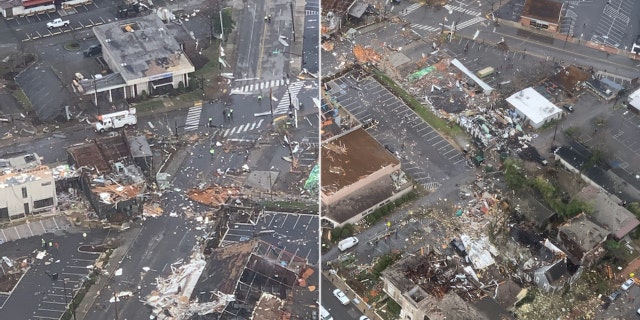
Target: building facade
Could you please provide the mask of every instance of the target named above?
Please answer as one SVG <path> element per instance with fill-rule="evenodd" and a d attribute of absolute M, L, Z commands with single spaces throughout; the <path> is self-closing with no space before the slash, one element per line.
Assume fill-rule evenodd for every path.
<path fill-rule="evenodd" d="M 53 172 L 49 167 L 40 164 L 36 154 L 7 160 L 3 163 L 10 165 L 4 167 L 2 172 L 0 172 L 0 220 L 11 220 L 25 217 L 31 214 L 35 214 L 55 208 L 57 204 L 56 190 Z M 16 165 L 16 160 L 20 161 L 22 159 L 35 159 Z"/>

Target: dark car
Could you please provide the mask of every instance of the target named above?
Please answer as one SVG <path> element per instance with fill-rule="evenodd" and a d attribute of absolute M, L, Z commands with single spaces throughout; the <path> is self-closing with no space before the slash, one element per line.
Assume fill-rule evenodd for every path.
<path fill-rule="evenodd" d="M 464 246 L 464 245 L 461 240 L 457 239 L 453 239 L 450 243 L 451 246 L 460 256 L 465 257 L 467 254 L 466 249 Z"/>
<path fill-rule="evenodd" d="M 92 57 L 98 55 L 102 53 L 102 50 L 101 45 L 97 44 L 99 45 L 94 45 L 90 46 L 87 50 L 84 51 L 84 56 L 87 57 Z"/>
<path fill-rule="evenodd" d="M 610 294 L 609 298 L 612 302 L 615 301 L 622 292 L 619 288 L 618 290 L 617 290 Z"/>
<path fill-rule="evenodd" d="M 574 109 L 572 105 L 563 105 L 563 108 L 569 112 L 571 113 L 574 112 Z"/>
<path fill-rule="evenodd" d="M 385 144 L 384 146 L 386 150 L 393 154 L 395 154 L 395 150 L 391 145 Z"/>

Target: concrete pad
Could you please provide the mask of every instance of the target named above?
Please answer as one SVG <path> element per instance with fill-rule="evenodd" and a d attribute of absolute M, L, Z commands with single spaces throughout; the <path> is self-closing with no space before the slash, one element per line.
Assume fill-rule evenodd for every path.
<path fill-rule="evenodd" d="M 270 191 L 279 176 L 279 172 L 269 171 L 254 171 L 249 174 L 247 180 L 247 184 L 252 187 L 260 189 L 264 191 Z"/>
<path fill-rule="evenodd" d="M 390 61 L 393 67 L 398 67 L 402 65 L 411 61 L 411 59 L 404 54 L 399 52 L 397 52 L 390 57 Z"/>

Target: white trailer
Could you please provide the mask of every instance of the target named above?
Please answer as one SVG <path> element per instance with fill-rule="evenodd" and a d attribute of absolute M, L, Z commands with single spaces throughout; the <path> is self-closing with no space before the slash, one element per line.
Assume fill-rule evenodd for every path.
<path fill-rule="evenodd" d="M 94 128 L 98 132 L 104 132 L 108 130 L 121 128 L 123 127 L 127 128 L 130 126 L 137 124 L 136 108 L 131 108 L 128 110 L 120 111 L 108 114 L 98 116 L 98 122 L 93 123 Z"/>

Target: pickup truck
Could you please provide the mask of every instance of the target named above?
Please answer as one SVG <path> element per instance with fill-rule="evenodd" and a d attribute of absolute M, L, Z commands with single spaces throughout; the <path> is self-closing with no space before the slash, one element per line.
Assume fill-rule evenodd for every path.
<path fill-rule="evenodd" d="M 50 30 L 54 28 L 67 27 L 69 24 L 69 20 L 63 20 L 59 18 L 57 18 L 52 21 L 47 23 L 47 28 Z"/>

